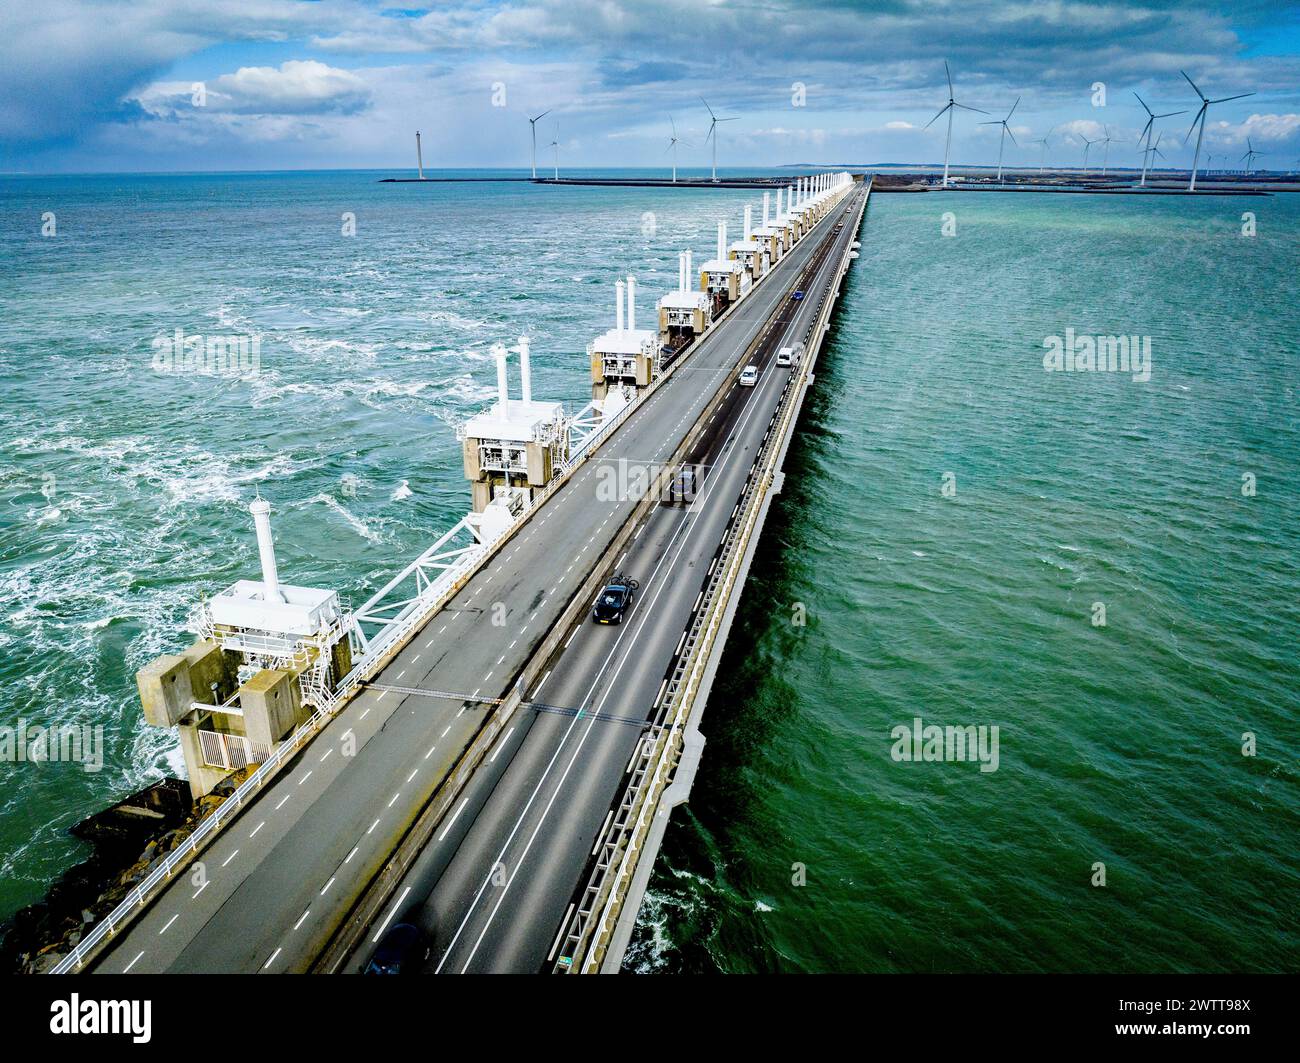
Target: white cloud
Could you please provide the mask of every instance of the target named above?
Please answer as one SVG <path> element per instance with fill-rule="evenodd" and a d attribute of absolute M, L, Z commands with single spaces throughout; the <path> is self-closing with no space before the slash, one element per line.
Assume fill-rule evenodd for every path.
<path fill-rule="evenodd" d="M 1300 136 L 1300 114 L 1289 113 L 1285 114 L 1251 114 L 1244 122 L 1235 124 L 1224 121 L 1208 124 L 1207 134 L 1213 136 L 1218 143 L 1245 145 L 1247 138 L 1256 146 L 1263 144 L 1280 144 Z"/>
<path fill-rule="evenodd" d="M 363 79 L 355 74 L 314 60 L 288 60 L 279 67 L 244 67 L 231 74 L 222 75 L 204 84 L 203 104 L 195 106 L 191 83 L 168 82 L 151 85 L 134 98 L 152 115 L 199 117 L 210 114 L 276 115 L 345 114 L 360 112 L 370 104 L 371 89 Z"/>

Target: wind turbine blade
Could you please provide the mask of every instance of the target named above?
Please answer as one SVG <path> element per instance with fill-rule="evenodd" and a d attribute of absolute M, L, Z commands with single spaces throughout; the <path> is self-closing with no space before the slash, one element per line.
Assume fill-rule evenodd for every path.
<path fill-rule="evenodd" d="M 716 118 L 706 100 L 701 96 L 700 98 L 702 103 L 704 104 L 709 113 L 712 119 L 713 118 L 716 122 Z"/>
<path fill-rule="evenodd" d="M 1254 92 L 1246 93 L 1208 101 L 1210 103 L 1216 104 L 1226 102 L 1237 99 L 1244 98 L 1255 95 L 1255 91 Z"/>
<path fill-rule="evenodd" d="M 993 120 L 977 123 L 981 125 L 986 125 L 993 124 L 1000 125 L 1004 123 L 1000 120 Z"/>
<path fill-rule="evenodd" d="M 960 108 L 970 110 L 976 113 L 981 113 L 988 114 L 989 112 L 981 109 L 958 103 L 954 101 L 953 105 Z"/>
<path fill-rule="evenodd" d="M 1171 112 L 1163 114 L 1154 115 L 1153 118 L 1165 118 L 1188 113 L 1186 110 L 1182 110 L 1175 112 Z"/>
<path fill-rule="evenodd" d="M 1205 98 L 1199 89 L 1186 73 L 1185 71 L 1180 70 L 1180 72 L 1192 87 L 1200 99 L 1205 100 Z"/>
<path fill-rule="evenodd" d="M 545 116 L 550 113 L 549 109 L 534 117 L 529 120 L 534 123 L 538 121 Z"/>
<path fill-rule="evenodd" d="M 1009 121 L 1017 108 L 1020 101 L 1021 97 L 1018 96 L 1010 111 L 1006 117 L 1005 121 Z"/>
<path fill-rule="evenodd" d="M 923 129 L 926 129 L 945 113 L 954 105 L 949 103 L 929 121 Z"/>
<path fill-rule="evenodd" d="M 1208 103 L 1203 103 L 1201 108 L 1194 119 L 1184 139 L 1184 145 L 1186 145 L 1190 138 L 1191 132 L 1195 130 L 1197 123 L 1202 120 L 1208 107 Z"/>
<path fill-rule="evenodd" d="M 1135 91 L 1133 93 L 1143 107 L 1150 116 L 1152 113 L 1150 109 L 1142 98 Z"/>
<path fill-rule="evenodd" d="M 948 63 L 945 59 L 944 66 L 945 64 L 945 71 L 949 87 L 950 99 L 954 96 L 953 87 Z"/>
<path fill-rule="evenodd" d="M 1009 128 L 1005 126 L 1005 121 L 1003 124 L 1006 132 L 1008 136 L 1012 139 L 1013 143 L 1018 146 L 1018 142 Z"/>

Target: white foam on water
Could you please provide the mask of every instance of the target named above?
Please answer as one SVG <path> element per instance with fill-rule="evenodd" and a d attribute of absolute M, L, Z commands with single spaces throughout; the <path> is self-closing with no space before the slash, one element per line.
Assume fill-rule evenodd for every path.
<path fill-rule="evenodd" d="M 366 523 L 356 516 L 329 494 L 320 493 L 307 500 L 308 504 L 317 503 L 326 505 L 344 519 L 357 534 L 374 543 L 384 542 L 383 536 L 372 530 Z"/>

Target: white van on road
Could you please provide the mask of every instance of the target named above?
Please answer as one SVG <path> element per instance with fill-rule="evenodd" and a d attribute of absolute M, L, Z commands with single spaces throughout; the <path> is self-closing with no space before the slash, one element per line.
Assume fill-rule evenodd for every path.
<path fill-rule="evenodd" d="M 777 367 L 790 367 L 793 363 L 793 349 L 790 347 L 784 347 L 779 350 L 776 360 Z"/>

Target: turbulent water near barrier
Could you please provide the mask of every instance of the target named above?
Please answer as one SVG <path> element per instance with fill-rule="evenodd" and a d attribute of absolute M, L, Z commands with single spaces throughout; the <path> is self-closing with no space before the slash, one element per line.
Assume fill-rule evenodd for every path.
<path fill-rule="evenodd" d="M 1296 421 L 1300 200 L 981 195 L 874 196 L 852 272 L 703 726 L 709 740 L 691 804 L 677 811 L 626 966 L 638 970 L 1286 969 L 1298 955 L 1297 631 L 1300 452 Z M 379 185 L 373 173 L 0 178 L 0 721 L 103 725 L 105 768 L 0 763 L 0 917 L 31 901 L 81 852 L 67 826 L 176 766 L 172 736 L 142 724 L 131 677 L 147 659 L 184 644 L 184 617 L 197 596 L 258 572 L 247 507 L 257 487 L 271 500 L 283 578 L 338 589 L 356 605 L 468 507 L 453 425 L 492 396 L 491 343 L 531 334 L 536 393 L 578 407 L 587 396 L 586 342 L 611 324 L 615 275 L 637 274 L 642 315 L 674 281 L 678 248 L 707 255 L 722 205 L 734 230 L 754 192 L 534 187 L 524 184 Z M 1043 339 L 1069 330 L 1151 336 L 1152 377 L 1043 372 Z M 1000 766 L 892 761 L 890 729 L 918 718 L 940 725 L 998 725 Z M 151 340 L 183 332 L 257 337 L 261 364 L 233 378 L 154 369 Z M 1258 236 L 1240 235 L 1242 211 L 1258 214 Z M 58 236 L 41 237 L 42 213 L 54 212 Z M 1257 735 L 1258 756 L 1241 756 L 1244 731 Z M 940 235 L 945 210 L 956 212 L 957 236 Z M 1090 886 L 1094 863 L 1106 864 L 1106 887 Z M 1093 602 L 1106 604 L 1106 627 L 1092 626 Z"/>

